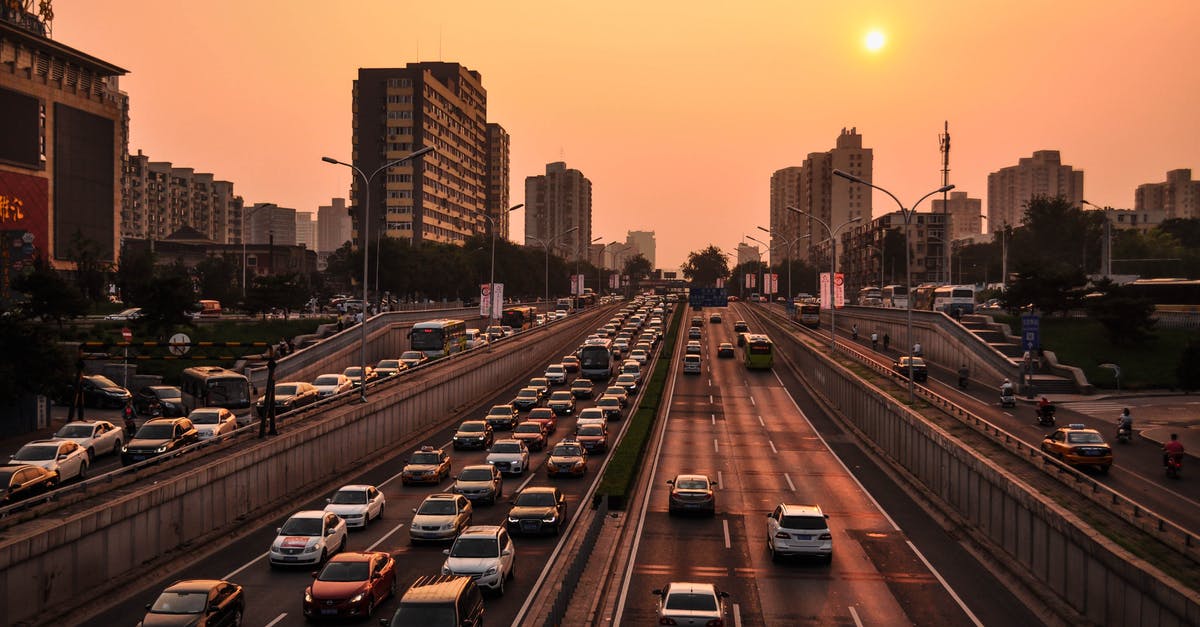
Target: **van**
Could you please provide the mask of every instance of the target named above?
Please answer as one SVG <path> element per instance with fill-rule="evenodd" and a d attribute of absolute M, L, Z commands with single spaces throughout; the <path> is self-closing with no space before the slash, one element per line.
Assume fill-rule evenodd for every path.
<path fill-rule="evenodd" d="M 195 319 L 217 319 L 221 317 L 222 311 L 220 300 L 200 300 L 198 303 L 198 309 L 194 314 Z"/>
<path fill-rule="evenodd" d="M 390 619 L 380 618 L 381 627 L 479 627 L 483 624 L 484 606 L 482 596 L 478 587 L 470 577 L 446 575 L 419 576 L 401 598 L 398 608 Z"/>

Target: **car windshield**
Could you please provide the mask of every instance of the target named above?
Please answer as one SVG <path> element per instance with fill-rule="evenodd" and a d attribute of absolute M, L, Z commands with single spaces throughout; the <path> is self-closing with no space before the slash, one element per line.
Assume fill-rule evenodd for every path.
<path fill-rule="evenodd" d="M 499 556 L 499 546 L 496 538 L 459 538 L 454 544 L 450 553 L 450 557 L 473 558 L 486 558 Z"/>
<path fill-rule="evenodd" d="M 440 461 L 439 455 L 435 453 L 416 453 L 411 457 L 410 462 L 412 464 L 423 464 L 434 465 L 439 463 Z"/>
<path fill-rule="evenodd" d="M 713 611 L 717 610 L 716 598 L 711 593 L 672 593 L 668 595 L 665 605 L 666 609 L 675 610 L 698 611 Z"/>
<path fill-rule="evenodd" d="M 492 446 L 491 453 L 499 453 L 514 454 L 523 452 L 519 443 L 498 443 Z"/>
<path fill-rule="evenodd" d="M 460 426 L 459 431 L 464 432 L 468 432 L 472 433 L 485 431 L 485 425 L 482 423 L 465 423 Z"/>
<path fill-rule="evenodd" d="M 94 429 L 94 425 L 66 425 L 54 434 L 56 437 L 65 438 L 82 438 L 91 437 Z"/>
<path fill-rule="evenodd" d="M 91 379 L 93 383 L 100 387 L 107 387 L 114 388 L 119 387 L 116 383 L 106 377 L 99 375 L 93 375 Z"/>
<path fill-rule="evenodd" d="M 1068 433 L 1067 438 L 1067 442 L 1073 444 L 1103 444 L 1104 442 L 1102 437 L 1096 433 L 1079 432 L 1077 433 Z"/>
<path fill-rule="evenodd" d="M 453 515 L 457 511 L 453 501 L 444 499 L 434 499 L 423 502 L 417 513 L 423 515 Z"/>
<path fill-rule="evenodd" d="M 156 600 L 150 608 L 150 612 L 165 614 L 199 614 L 203 612 L 207 603 L 207 592 L 163 592 Z"/>
<path fill-rule="evenodd" d="M 145 424 L 138 430 L 135 436 L 138 439 L 161 440 L 172 439 L 174 431 L 174 425 L 169 423 L 164 424 Z"/>
<path fill-rule="evenodd" d="M 624 388 L 620 386 L 611 386 L 605 390 L 605 394 L 617 395 L 618 396 L 627 394 Z"/>
<path fill-rule="evenodd" d="M 214 424 L 218 424 L 220 415 L 218 411 L 206 411 L 194 411 L 189 415 L 189 419 L 195 424 L 199 425 Z"/>
<path fill-rule="evenodd" d="M 364 561 L 356 562 L 329 562 L 317 577 L 317 581 L 340 582 L 367 581 L 369 573 L 369 563 Z"/>
<path fill-rule="evenodd" d="M 322 518 L 300 517 L 292 517 L 283 525 L 280 535 L 289 536 L 319 536 L 322 532 Z"/>
<path fill-rule="evenodd" d="M 340 490 L 333 495 L 331 502 L 333 504 L 366 504 L 368 501 L 366 491 L 362 490 Z"/>
<path fill-rule="evenodd" d="M 822 530 L 827 528 L 827 522 L 823 517 L 811 516 L 784 516 L 780 524 L 781 528 L 791 529 L 814 530 Z"/>
<path fill-rule="evenodd" d="M 580 456 L 580 450 L 578 446 L 560 445 L 554 448 L 552 455 L 557 456 Z"/>
<path fill-rule="evenodd" d="M 378 363 L 376 367 L 378 369 L 394 369 L 398 368 L 400 364 L 399 360 L 383 360 Z"/>
<path fill-rule="evenodd" d="M 422 358 L 424 354 L 419 351 L 406 351 L 401 354 L 401 360 L 418 360 Z"/>
<path fill-rule="evenodd" d="M 519 507 L 554 507 L 556 504 L 555 496 L 551 493 L 547 492 L 526 492 L 519 495 L 514 504 Z"/>
<path fill-rule="evenodd" d="M 578 420 L 593 419 L 603 419 L 604 417 L 601 409 L 595 408 L 586 408 L 578 416 Z"/>
<path fill-rule="evenodd" d="M 345 370 L 343 374 L 349 378 L 353 378 L 361 376 L 361 367 L 350 367 Z"/>
<path fill-rule="evenodd" d="M 617 382 L 636 382 L 636 375 L 627 373 L 621 375 L 617 378 Z"/>
<path fill-rule="evenodd" d="M 460 481 L 474 482 L 481 481 L 491 481 L 493 476 L 490 470 L 481 468 L 477 469 L 466 469 L 462 471 L 459 477 Z"/>
<path fill-rule="evenodd" d="M 675 486 L 677 489 L 696 490 L 704 490 L 708 488 L 708 484 L 706 480 L 692 479 L 676 480 Z"/>
<path fill-rule="evenodd" d="M 542 430 L 540 424 L 526 422 L 518 425 L 514 432 L 517 433 L 536 433 L 540 434 Z"/>
<path fill-rule="evenodd" d="M 390 625 L 408 625 L 451 626 L 458 625 L 455 606 L 449 605 L 412 604 L 401 604 Z"/>
<path fill-rule="evenodd" d="M 340 381 L 340 377 L 336 375 L 324 375 L 317 378 L 312 384 L 319 386 L 332 385 L 338 385 Z"/>
<path fill-rule="evenodd" d="M 552 409 L 547 408 L 536 408 L 531 410 L 528 417 L 532 419 L 533 418 L 553 418 L 554 414 Z"/>
<path fill-rule="evenodd" d="M 176 399 L 181 398 L 181 391 L 176 388 L 155 388 L 153 391 L 157 398 L 162 399 Z"/>
<path fill-rule="evenodd" d="M 498 406 L 490 409 L 488 415 L 495 416 L 511 417 L 513 412 L 512 413 L 512 409 L 507 406 Z"/>
<path fill-rule="evenodd" d="M 576 379 L 572 384 L 571 388 L 587 388 L 589 389 L 593 387 L 593 384 L 589 381 L 585 379 Z"/>
<path fill-rule="evenodd" d="M 276 386 L 276 396 L 292 395 L 296 395 L 298 392 L 298 386 L 293 384 L 289 384 L 285 385 L 280 385 Z"/>
<path fill-rule="evenodd" d="M 58 444 L 52 445 L 28 445 L 24 446 L 11 458 L 18 461 L 43 461 L 55 459 L 58 449 Z"/>
<path fill-rule="evenodd" d="M 597 403 L 598 406 L 607 407 L 618 406 L 620 401 L 615 398 L 610 397 L 606 398 L 601 398 Z"/>
<path fill-rule="evenodd" d="M 578 434 L 582 436 L 598 436 L 603 435 L 603 428 L 598 425 L 584 425 L 578 428 Z"/>
<path fill-rule="evenodd" d="M 538 394 L 537 390 L 525 388 L 516 393 L 518 398 L 525 398 L 536 397 Z"/>
<path fill-rule="evenodd" d="M 547 379 L 543 377 L 544 378 L 534 378 L 529 381 L 529 386 L 534 387 L 540 387 L 542 388 L 549 387 L 549 383 Z"/>
<path fill-rule="evenodd" d="M 555 391 L 551 396 L 551 401 L 567 401 L 573 398 L 569 391 Z"/>
<path fill-rule="evenodd" d="M 558 365 L 552 365 L 547 368 L 547 372 L 552 373 L 564 373 L 564 367 L 560 364 Z"/>

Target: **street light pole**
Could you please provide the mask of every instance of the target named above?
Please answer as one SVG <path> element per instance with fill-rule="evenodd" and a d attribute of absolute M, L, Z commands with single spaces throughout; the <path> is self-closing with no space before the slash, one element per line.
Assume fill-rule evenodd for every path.
<path fill-rule="evenodd" d="M 792 266 L 794 265 L 793 250 L 794 245 L 804 238 L 810 237 L 810 234 L 802 234 L 793 239 L 784 243 L 787 248 L 788 278 L 788 293 L 787 300 L 790 304 L 795 295 L 792 288 Z M 776 232 L 761 226 L 755 227 L 773 237 L 777 236 Z"/>
<path fill-rule="evenodd" d="M 486 219 L 491 226 L 491 251 L 488 299 L 489 297 L 488 309 L 490 318 L 493 322 L 498 318 L 494 306 L 494 293 L 495 249 L 497 225 L 494 219 L 485 212 L 479 214 Z M 525 203 L 521 203 L 507 209 L 507 212 L 511 212 L 523 207 Z"/>
<path fill-rule="evenodd" d="M 905 225 L 905 242 L 906 262 L 905 266 L 906 304 L 906 339 L 909 369 L 908 375 L 909 403 L 913 403 L 915 398 L 913 378 L 912 304 L 911 275 L 911 249 L 909 243 L 909 229 L 911 217 L 920 203 L 934 194 L 947 192 L 955 188 L 953 184 L 945 185 L 924 195 L 914 203 L 910 209 L 906 209 L 897 197 L 889 191 L 866 180 L 838 169 L 834 169 L 833 174 L 847 180 L 873 188 L 883 192 L 893 199 L 900 209 Z"/>
<path fill-rule="evenodd" d="M 577 249 L 576 266 L 575 276 L 579 276 L 580 257 L 582 253 L 582 248 L 585 244 L 580 241 L 580 249 Z M 588 248 L 593 244 L 604 238 L 600 237 L 596 237 L 586 244 Z M 581 279 L 579 289 L 579 296 L 582 296 L 583 288 L 583 282 Z M 599 288 L 599 284 L 597 284 L 597 291 Z"/>
<path fill-rule="evenodd" d="M 363 189 L 362 222 L 363 231 L 360 238 L 363 255 L 363 296 L 361 305 L 360 338 L 361 365 L 360 376 L 360 399 L 364 404 L 367 400 L 366 391 L 366 369 L 367 365 L 366 348 L 366 331 L 368 292 L 369 222 L 369 210 L 370 184 L 374 177 L 386 169 L 408 160 L 422 156 L 434 150 L 433 146 L 427 146 L 411 153 L 399 159 L 386 163 L 367 176 L 361 169 L 352 164 L 339 161 L 330 157 L 322 157 L 323 162 L 341 165 L 351 168 L 363 181 Z"/>
<path fill-rule="evenodd" d="M 837 242 L 836 238 L 839 232 L 848 225 L 863 221 L 861 216 L 854 217 L 832 229 L 826 222 L 810 213 L 788 205 L 787 209 L 806 216 L 814 220 L 824 227 L 829 237 L 831 244 L 830 298 L 831 327 L 830 331 L 831 339 L 831 353 L 836 351 L 836 296 Z"/>
<path fill-rule="evenodd" d="M 549 307 L 548 303 L 549 299 L 548 267 L 549 253 L 549 245 L 561 237 L 579 229 L 578 225 L 544 240 L 537 238 L 530 238 L 544 247 L 545 253 L 545 300 L 547 308 Z"/>
<path fill-rule="evenodd" d="M 241 234 L 243 259 L 242 260 L 242 270 L 241 293 L 243 301 L 243 307 L 246 296 L 247 270 L 247 246 L 246 219 L 261 209 L 268 207 L 277 206 L 273 203 L 262 203 L 254 207 L 248 212 L 244 211 L 242 215 L 242 225 Z"/>
<path fill-rule="evenodd" d="M 1112 257 L 1111 246 L 1111 218 L 1110 213 L 1112 208 L 1108 206 L 1101 207 L 1086 200 L 1081 200 L 1081 204 L 1089 205 L 1097 209 L 1104 211 L 1105 222 L 1104 229 L 1104 243 L 1103 250 L 1104 256 L 1102 266 L 1103 273 L 1106 278 L 1111 276 L 1111 261 Z M 1084 268 L 1085 273 L 1087 268 Z"/>

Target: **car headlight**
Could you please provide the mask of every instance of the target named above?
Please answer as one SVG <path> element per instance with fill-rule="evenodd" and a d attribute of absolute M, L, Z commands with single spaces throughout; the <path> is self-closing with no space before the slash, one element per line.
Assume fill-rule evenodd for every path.
<path fill-rule="evenodd" d="M 451 571 L 448 566 L 444 564 L 441 568 L 441 574 L 444 575 L 448 575 L 452 574 Z"/>
<path fill-rule="evenodd" d="M 311 590 L 306 588 L 304 597 L 305 601 L 306 602 L 311 603 L 313 602 L 313 598 L 311 594 Z"/>
<path fill-rule="evenodd" d="M 122 453 L 127 453 L 128 451 L 128 446 L 126 445 L 122 445 L 121 449 Z"/>
<path fill-rule="evenodd" d="M 507 518 L 508 523 L 516 524 L 520 522 L 520 519 L 511 516 Z"/>
<path fill-rule="evenodd" d="M 168 449 L 168 445 L 164 444 L 155 449 L 156 454 L 157 453 L 163 453 L 167 451 Z"/>
<path fill-rule="evenodd" d="M 556 517 L 555 515 L 551 515 L 542 519 L 542 522 L 550 524 L 554 523 L 556 521 Z"/>
<path fill-rule="evenodd" d="M 497 568 L 494 566 L 492 566 L 485 571 L 484 575 L 486 576 L 495 574 L 497 572 Z"/>
<path fill-rule="evenodd" d="M 359 593 L 350 599 L 349 603 L 357 603 L 363 600 L 364 596 L 364 594 L 363 593 Z"/>

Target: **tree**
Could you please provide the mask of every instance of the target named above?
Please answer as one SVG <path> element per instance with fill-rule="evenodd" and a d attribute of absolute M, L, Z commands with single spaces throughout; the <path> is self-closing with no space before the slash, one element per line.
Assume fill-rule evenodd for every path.
<path fill-rule="evenodd" d="M 1066 270 L 1050 268 L 1020 272 L 1014 280 L 1010 282 L 1002 300 L 1003 306 L 1010 311 L 1018 311 L 1030 306 L 1048 315 L 1058 312 L 1065 313 L 1078 305 L 1081 288 L 1086 285 L 1086 278 L 1081 270 L 1076 268 Z"/>
<path fill-rule="evenodd" d="M 1200 389 L 1200 341 L 1190 341 L 1183 352 L 1176 371 L 1178 386 L 1187 393 Z"/>
<path fill-rule="evenodd" d="M 651 263 L 642 253 L 638 253 L 628 258 L 623 263 L 622 274 L 629 277 L 629 280 L 634 291 L 638 292 L 641 281 L 651 273 L 653 269 Z"/>
<path fill-rule="evenodd" d="M 35 260 L 32 272 L 18 276 L 12 281 L 12 288 L 27 295 L 27 300 L 24 305 L 24 310 L 27 315 L 45 320 L 54 320 L 61 331 L 64 319 L 82 316 L 87 313 L 89 304 L 80 291 L 49 265 L 44 258 L 39 257 Z"/>
<path fill-rule="evenodd" d="M 106 297 L 105 288 L 108 282 L 108 275 L 111 270 L 111 258 L 105 259 L 102 248 L 99 243 L 84 236 L 78 229 L 71 237 L 65 252 L 65 258 L 75 264 L 75 282 L 81 294 L 90 302 L 99 302 L 104 301 Z"/>
<path fill-rule="evenodd" d="M 728 278 L 729 272 L 726 257 L 718 247 L 711 245 L 702 250 L 689 253 L 687 261 L 681 268 L 684 276 L 695 284 L 702 287 L 714 287 L 717 279 Z"/>
<path fill-rule="evenodd" d="M 6 357 L 0 360 L 0 405 L 6 405 L 26 394 L 54 394 L 68 376 L 64 374 L 73 372 L 69 359 L 47 326 L 14 316 L 0 315 L 0 354 Z"/>
<path fill-rule="evenodd" d="M 240 278 L 240 267 L 232 256 L 209 256 L 197 263 L 193 270 L 197 282 L 200 298 L 218 300 L 224 303 L 232 303 L 240 298 L 240 290 L 236 283 Z"/>
<path fill-rule="evenodd" d="M 1129 345 L 1141 342 L 1148 338 L 1154 325 L 1153 315 L 1154 305 L 1150 299 L 1138 296 L 1125 287 L 1116 284 L 1106 278 L 1096 283 L 1094 287 L 1098 295 L 1091 295 L 1085 299 L 1089 316 L 1099 322 L 1105 327 L 1111 343 Z"/>
<path fill-rule="evenodd" d="M 174 327 L 192 322 L 187 314 L 194 310 L 196 299 L 195 289 L 189 271 L 183 263 L 178 261 L 168 266 L 156 269 L 149 284 L 134 291 L 133 297 L 127 297 L 126 302 L 142 309 L 142 321 L 153 335 L 163 335 Z"/>
<path fill-rule="evenodd" d="M 116 284 L 123 303 L 129 304 L 145 300 L 154 280 L 155 272 L 155 254 L 147 249 L 135 249 L 126 245 L 122 250 L 116 277 Z"/>
<path fill-rule="evenodd" d="M 1100 267 L 1104 212 L 1083 210 L 1063 197 L 1035 196 L 1027 203 L 1023 226 L 1014 229 L 1008 245 L 1011 266 L 1019 272 L 1048 271 L 1054 274 L 1065 274 L 1079 269 L 1082 275 L 1096 270 Z"/>

